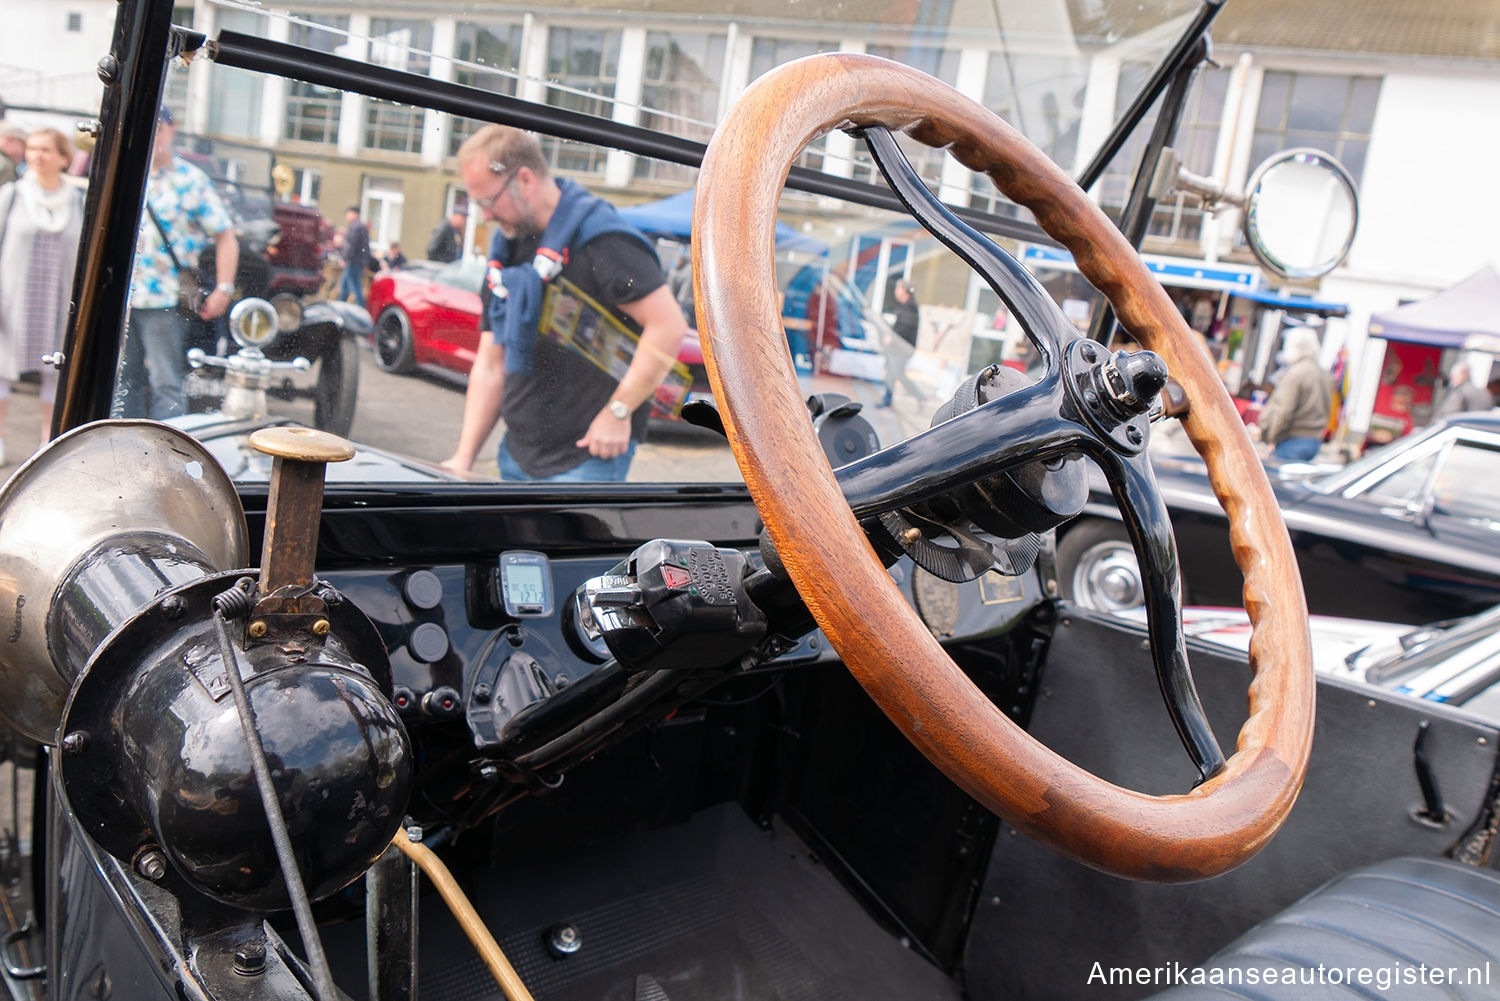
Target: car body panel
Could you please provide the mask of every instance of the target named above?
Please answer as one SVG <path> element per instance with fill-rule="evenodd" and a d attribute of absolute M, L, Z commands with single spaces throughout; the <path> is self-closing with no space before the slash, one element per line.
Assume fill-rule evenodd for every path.
<path fill-rule="evenodd" d="M 1500 602 L 1500 524 L 1476 515 L 1472 499 L 1433 499 L 1433 489 L 1444 489 L 1430 478 L 1417 484 L 1410 505 L 1380 494 L 1380 485 L 1414 475 L 1423 461 L 1448 462 L 1462 448 L 1493 462 L 1494 479 L 1470 485 L 1477 496 L 1500 496 L 1500 415 L 1469 414 L 1450 417 L 1331 473 L 1271 479 L 1297 557 L 1310 610 L 1317 614 L 1417 624 L 1475 612 Z M 1166 456 L 1153 459 L 1154 471 L 1171 515 L 1188 600 L 1198 605 L 1242 605 L 1242 583 L 1228 543 L 1227 519 L 1212 492 L 1200 460 Z M 1086 518 L 1120 521 L 1118 511 L 1097 472 L 1091 480 L 1090 500 L 1083 515 L 1058 530 L 1063 537 Z M 1450 514 L 1444 504 L 1463 508 Z"/>

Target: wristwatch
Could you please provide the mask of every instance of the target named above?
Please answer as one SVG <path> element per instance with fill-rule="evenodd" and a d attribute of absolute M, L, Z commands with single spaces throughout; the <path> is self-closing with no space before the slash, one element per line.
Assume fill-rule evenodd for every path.
<path fill-rule="evenodd" d="M 622 401 L 616 399 L 609 402 L 606 408 L 611 415 L 617 419 L 624 420 L 630 416 L 630 408 Z"/>
<path fill-rule="evenodd" d="M 227 294 L 233 294 L 235 287 L 232 282 L 221 282 L 215 285 L 215 291 Z"/>

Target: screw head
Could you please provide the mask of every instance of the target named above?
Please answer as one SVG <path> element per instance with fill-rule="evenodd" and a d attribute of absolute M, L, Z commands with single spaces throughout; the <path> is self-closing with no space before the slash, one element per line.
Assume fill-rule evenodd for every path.
<path fill-rule="evenodd" d="M 87 746 L 89 737 L 86 731 L 78 730 L 70 732 L 64 736 L 61 745 L 64 752 L 74 754 L 82 752 Z"/>
<path fill-rule="evenodd" d="M 558 923 L 547 930 L 545 943 L 548 950 L 554 957 L 560 959 L 575 954 L 581 949 L 582 943 L 581 935 L 576 927 L 568 923 Z"/>
<path fill-rule="evenodd" d="M 268 626 L 264 620 L 254 620 L 248 627 L 247 632 L 250 637 L 258 639 L 264 637 L 268 631 Z"/>
<path fill-rule="evenodd" d="M 312 632 L 318 637 L 326 636 L 330 629 L 330 624 L 328 620 L 324 619 L 318 619 L 313 623 Z"/>

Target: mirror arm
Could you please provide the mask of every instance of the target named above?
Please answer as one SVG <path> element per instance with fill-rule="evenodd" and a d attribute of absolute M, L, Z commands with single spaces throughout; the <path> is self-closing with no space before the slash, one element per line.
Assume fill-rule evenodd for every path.
<path fill-rule="evenodd" d="M 1149 190 L 1152 199 L 1161 200 L 1180 193 L 1198 198 L 1206 212 L 1217 213 L 1227 207 L 1245 208 L 1246 195 L 1241 192 L 1230 191 L 1225 182 L 1215 178 L 1197 174 L 1185 168 L 1182 164 L 1180 155 L 1173 149 L 1169 147 L 1162 150 Z"/>

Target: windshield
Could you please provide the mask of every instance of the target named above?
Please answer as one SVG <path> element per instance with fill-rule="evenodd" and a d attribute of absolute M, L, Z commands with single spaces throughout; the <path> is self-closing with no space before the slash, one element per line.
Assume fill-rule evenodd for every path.
<path fill-rule="evenodd" d="M 683 405 L 713 398 L 696 333 L 687 259 L 695 168 L 604 143 L 536 136 L 545 168 L 465 178 L 461 150 L 484 122 L 331 87 L 222 65 L 201 57 L 168 71 L 163 129 L 173 133 L 176 159 L 210 174 L 230 221 L 219 220 L 188 174 L 169 179 L 158 162 L 147 194 L 170 231 L 143 217 L 130 323 L 115 393 L 116 416 L 189 417 L 199 437 L 241 434 L 247 422 L 291 419 L 473 478 L 544 478 L 582 466 L 578 479 L 736 482 L 740 477 L 723 439 L 684 420 Z M 360 4 L 291 8 L 225 2 L 177 10 L 180 28 L 299 46 L 305 63 L 340 58 L 681 138 L 703 143 L 740 90 L 774 66 L 821 51 L 861 51 L 921 68 L 995 110 L 1074 175 L 1081 173 L 1200 5 L 1079 2 L 1055 4 L 758 4 L 755 13 L 594 7 L 526 10 L 474 5 L 446 9 L 439 18 L 413 8 L 370 16 Z M 967 376 L 997 362 L 1024 369 L 1037 360 L 996 294 L 906 215 L 789 188 L 781 200 L 775 258 L 788 351 L 805 392 L 853 399 L 883 446 L 915 434 Z M 589 252 L 571 248 L 590 271 L 547 282 L 523 323 L 535 323 L 534 348 L 508 350 L 497 421 L 474 442 L 474 371 L 488 372 L 489 344 L 504 339 L 492 289 L 521 258 L 496 261 L 496 235 L 540 174 L 609 203 L 640 239 L 612 230 Z M 899 138 L 919 175 L 949 206 L 1026 220 L 984 177 L 903 136 Z M 228 297 L 273 299 L 284 333 L 247 367 L 217 289 L 231 286 L 216 264 L 225 225 L 237 233 L 239 262 Z M 831 178 L 884 185 L 863 143 L 838 131 L 815 140 L 798 163 Z M 145 313 L 174 311 L 185 319 L 185 347 L 202 352 L 181 374 L 180 394 Z M 1107 209 L 1119 209 L 1141 140 L 1138 136 L 1102 170 L 1096 188 Z M 596 466 L 601 423 L 618 401 L 631 443 L 625 466 Z M 1056 270 L 1038 275 L 1082 328 L 1094 306 L 1076 274 Z M 411 471 L 368 461 L 340 478 L 409 480 Z M 631 367 L 640 354 L 656 358 L 648 379 Z M 530 255 L 522 237 L 506 253 Z"/>

